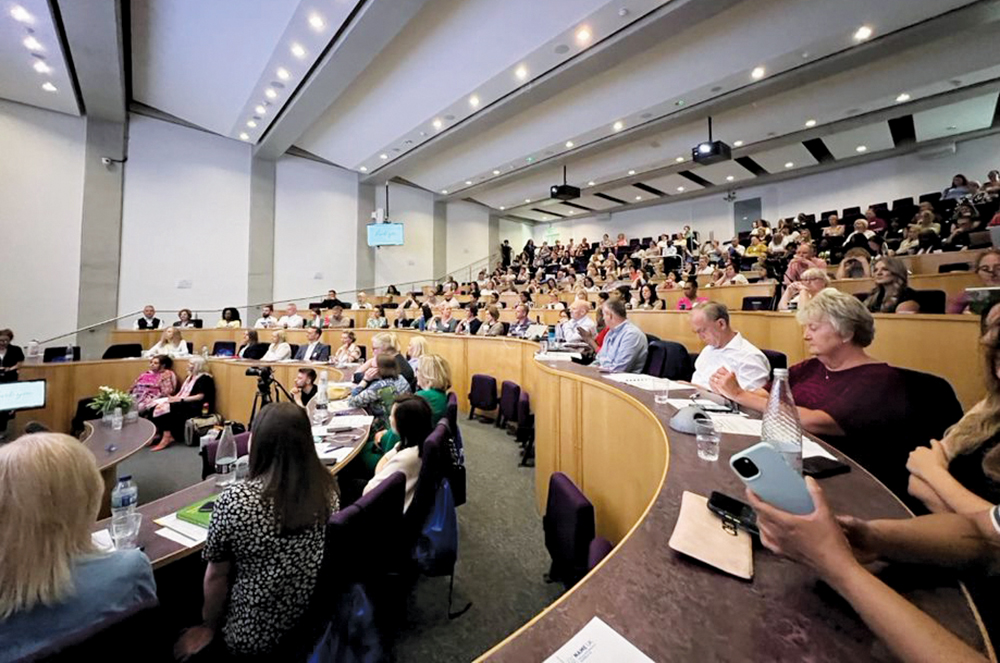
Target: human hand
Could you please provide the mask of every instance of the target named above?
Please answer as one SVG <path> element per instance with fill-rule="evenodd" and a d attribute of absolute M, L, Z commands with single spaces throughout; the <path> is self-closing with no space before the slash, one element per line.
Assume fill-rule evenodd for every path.
<path fill-rule="evenodd" d="M 931 447 L 918 447 L 909 454 L 906 467 L 911 474 L 926 481 L 936 470 L 942 469 L 947 470 L 949 463 L 943 446 L 938 440 L 931 440 Z"/>
<path fill-rule="evenodd" d="M 174 646 L 174 656 L 177 661 L 185 661 L 202 650 L 209 645 L 214 638 L 215 634 L 214 629 L 204 625 L 200 625 L 185 630 L 177 641 Z"/>
<path fill-rule="evenodd" d="M 579 326 L 576 331 L 584 340 L 587 340 L 593 338 L 593 334 L 592 334 L 590 329 L 583 326 Z"/>
<path fill-rule="evenodd" d="M 734 373 L 724 367 L 718 369 L 709 379 L 710 386 L 713 391 L 732 400 L 736 400 L 742 395 L 744 391 L 740 386 Z"/>
<path fill-rule="evenodd" d="M 377 379 L 379 374 L 377 367 L 371 367 L 366 370 L 364 374 L 364 380 L 369 383 Z"/>
<path fill-rule="evenodd" d="M 877 561 L 880 555 L 876 547 L 876 537 L 874 528 L 869 521 L 849 516 L 836 516 L 837 521 L 851 546 L 855 557 L 860 563 L 867 564 Z"/>
<path fill-rule="evenodd" d="M 749 503 L 756 510 L 761 542 L 771 551 L 789 558 L 810 568 L 826 580 L 858 563 L 843 529 L 834 516 L 817 482 L 810 476 L 805 481 L 815 507 L 812 513 L 800 516 L 788 513 L 760 500 L 752 490 L 747 489 L 746 493 Z"/>

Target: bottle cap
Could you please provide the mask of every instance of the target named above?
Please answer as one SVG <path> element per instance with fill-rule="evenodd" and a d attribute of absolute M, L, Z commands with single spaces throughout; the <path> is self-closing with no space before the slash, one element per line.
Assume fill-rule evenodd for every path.
<path fill-rule="evenodd" d="M 124 475 L 120 477 L 119 478 L 119 483 L 124 482 L 130 481 L 132 479 L 132 475 Z"/>
<path fill-rule="evenodd" d="M 787 368 L 774 368 L 773 373 L 775 378 L 780 377 L 787 377 L 789 372 Z"/>

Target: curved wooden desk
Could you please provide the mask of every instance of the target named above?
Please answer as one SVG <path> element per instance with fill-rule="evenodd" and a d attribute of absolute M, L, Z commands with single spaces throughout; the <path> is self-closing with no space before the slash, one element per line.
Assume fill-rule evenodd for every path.
<path fill-rule="evenodd" d="M 124 424 L 120 431 L 115 431 L 102 424 L 100 420 L 85 423 L 86 430 L 82 442 L 94 455 L 105 486 L 104 496 L 99 516 L 103 518 L 110 515 L 110 495 L 117 481 L 117 465 L 150 443 L 156 432 L 155 426 L 148 420 L 140 418 L 133 422 Z"/>

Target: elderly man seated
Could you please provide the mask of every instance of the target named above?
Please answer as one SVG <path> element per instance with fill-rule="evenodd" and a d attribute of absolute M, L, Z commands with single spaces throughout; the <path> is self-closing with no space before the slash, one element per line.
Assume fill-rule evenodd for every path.
<path fill-rule="evenodd" d="M 734 373 L 738 382 L 742 388 L 751 390 L 764 387 L 769 380 L 771 367 L 765 355 L 730 326 L 730 317 L 726 306 L 716 302 L 708 302 L 697 306 L 690 312 L 690 323 L 693 331 L 706 346 L 699 354 L 691 381 L 695 385 L 710 388 L 710 378 L 721 368 L 725 368 Z"/>
<path fill-rule="evenodd" d="M 569 312 L 570 320 L 561 323 L 561 329 L 564 342 L 569 343 L 586 343 L 581 332 L 582 329 L 591 337 L 596 337 L 597 333 L 596 322 L 588 315 L 591 309 L 590 303 L 586 300 L 577 299 L 569 305 Z"/>
<path fill-rule="evenodd" d="M 815 268 L 823 270 L 827 269 L 827 263 L 823 260 L 817 257 L 815 250 L 811 243 L 803 242 L 798 247 L 786 270 L 784 278 L 784 283 L 786 286 L 792 283 L 800 281 L 807 270 Z"/>
<path fill-rule="evenodd" d="M 602 311 L 608 330 L 599 351 L 593 337 L 586 328 L 577 328 L 580 335 L 597 353 L 594 365 L 612 372 L 625 372 L 636 373 L 641 372 L 645 364 L 648 350 L 648 344 L 646 336 L 641 330 L 627 319 L 627 310 L 623 299 L 611 298 L 602 305 Z"/>

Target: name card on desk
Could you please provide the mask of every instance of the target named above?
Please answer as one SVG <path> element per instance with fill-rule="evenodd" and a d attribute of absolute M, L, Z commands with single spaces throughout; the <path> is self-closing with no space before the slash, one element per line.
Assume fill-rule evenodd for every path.
<path fill-rule="evenodd" d="M 596 616 L 562 647 L 543 662 L 546 663 L 581 663 L 585 661 L 589 663 L 654 663 L 651 659 L 602 620 Z"/>

